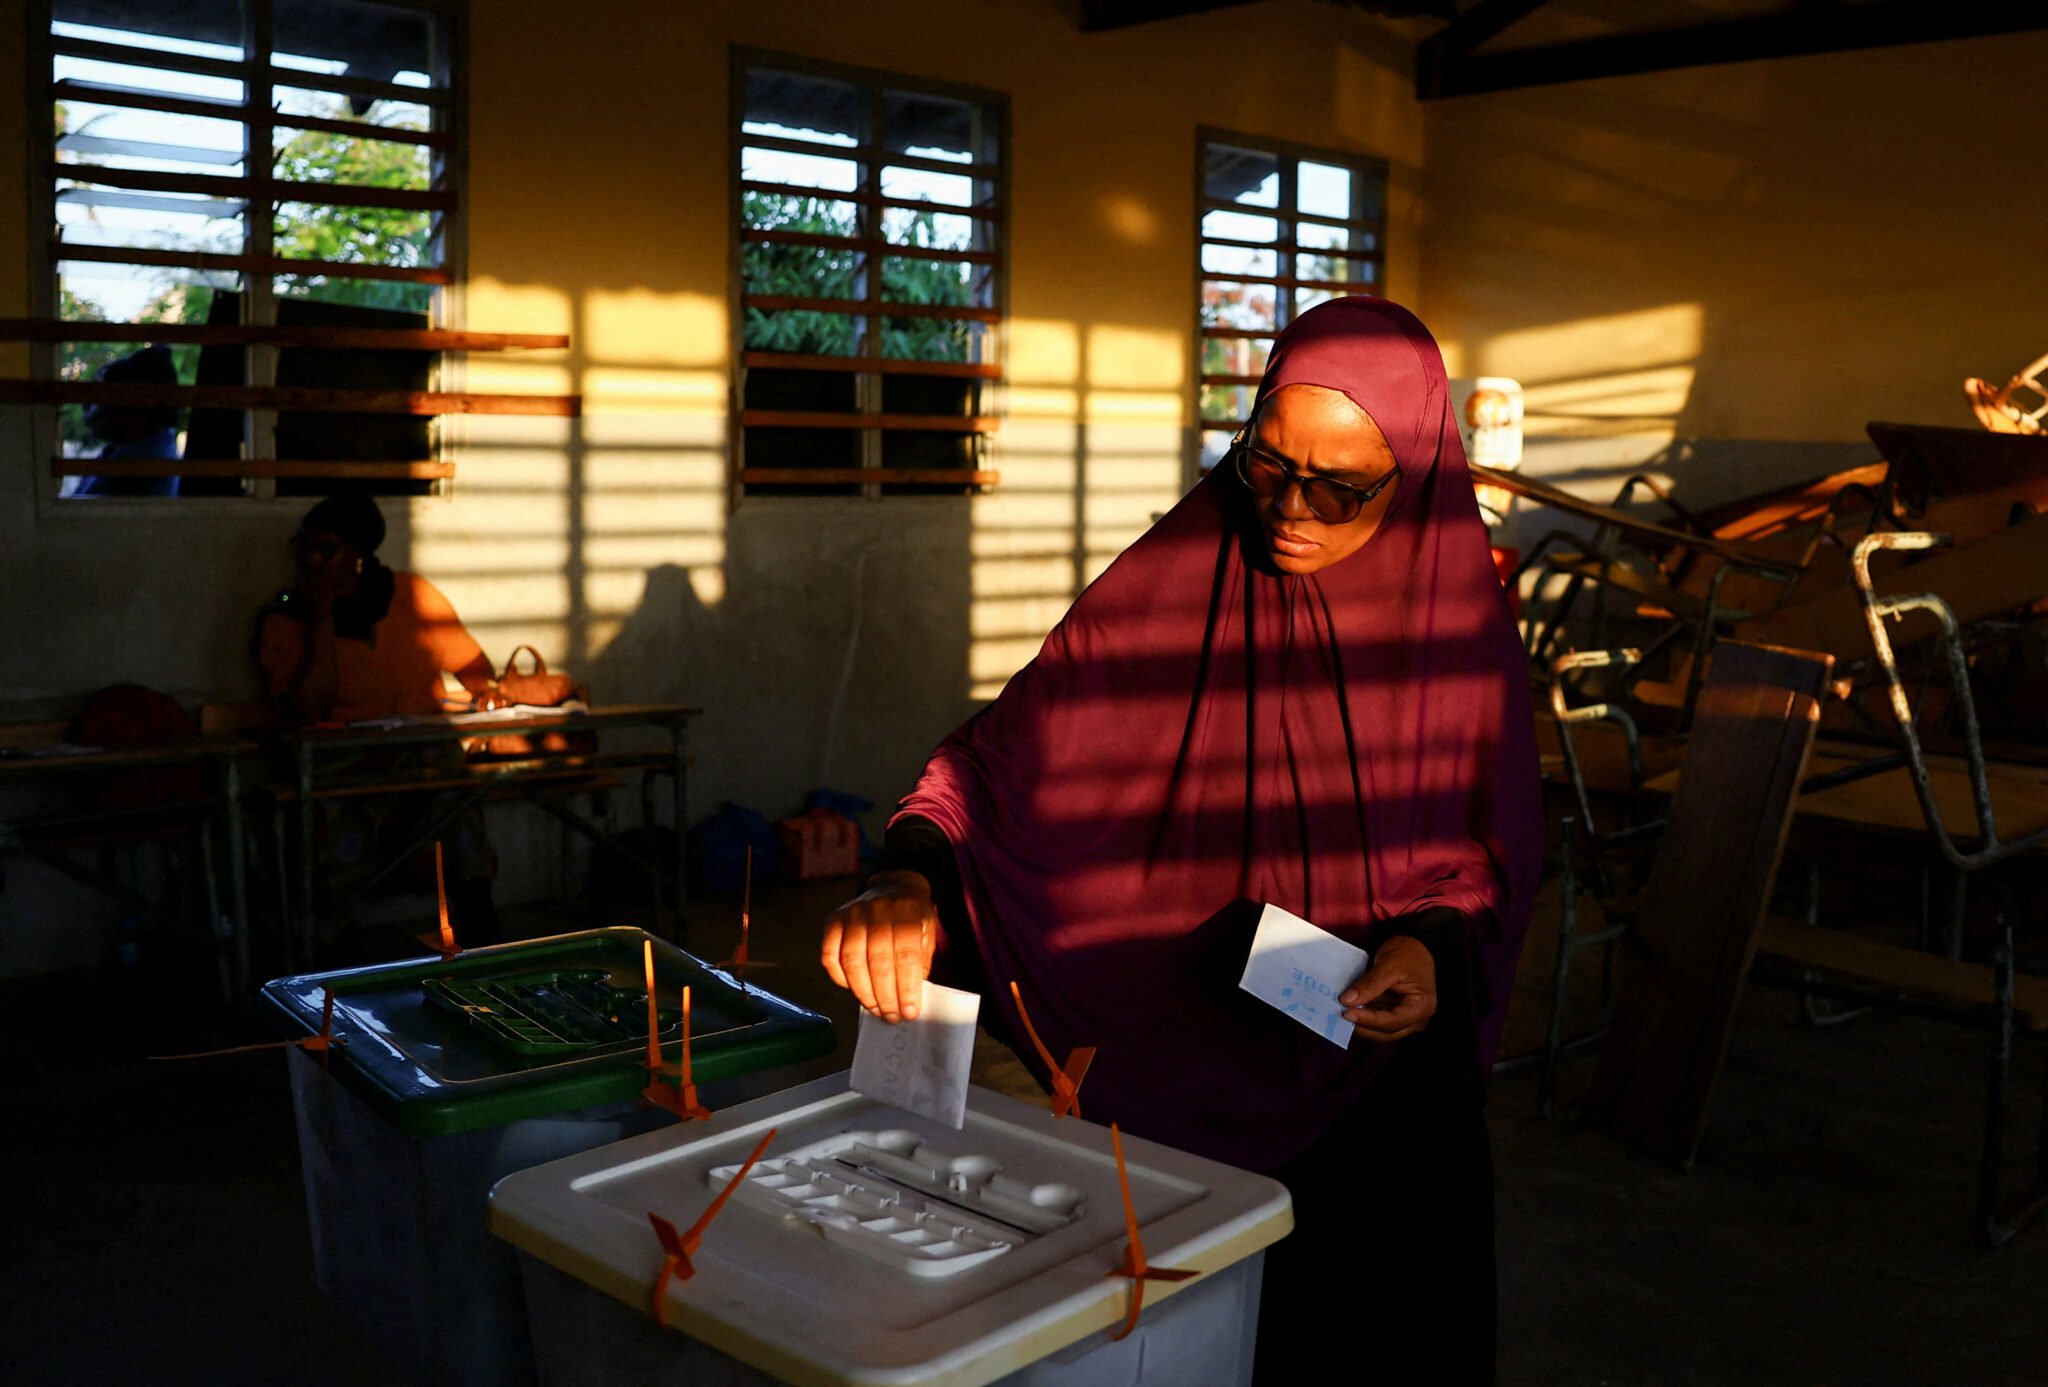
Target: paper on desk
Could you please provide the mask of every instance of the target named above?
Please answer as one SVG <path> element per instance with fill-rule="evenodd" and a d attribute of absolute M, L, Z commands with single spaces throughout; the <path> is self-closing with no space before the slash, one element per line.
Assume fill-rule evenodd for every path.
<path fill-rule="evenodd" d="M 861 1015 L 850 1081 L 853 1090 L 882 1102 L 941 1121 L 956 1129 L 963 1127 L 980 996 L 925 981 L 917 1019 L 891 1024 L 865 1012 Z"/>
<path fill-rule="evenodd" d="M 1352 1023 L 1345 1019 L 1339 997 L 1367 969 L 1368 953 L 1274 904 L 1265 905 L 1239 986 L 1346 1050 L 1353 1033 Z"/>
<path fill-rule="evenodd" d="M 588 713 L 589 707 L 583 700 L 570 699 L 559 705 L 510 704 L 487 710 L 458 711 L 446 715 L 446 721 L 460 725 L 518 720 L 524 718 L 563 716 Z"/>

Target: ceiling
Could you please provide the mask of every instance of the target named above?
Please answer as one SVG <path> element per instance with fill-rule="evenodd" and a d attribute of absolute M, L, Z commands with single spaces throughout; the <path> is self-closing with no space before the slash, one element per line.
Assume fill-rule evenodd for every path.
<path fill-rule="evenodd" d="M 1324 4 L 1411 22 L 1402 26 L 1417 35 L 1417 91 L 1424 100 L 1679 68 L 2048 29 L 2048 4 L 2041 0 L 1321 0 Z M 1100 30 L 1179 19 L 1199 12 L 1236 7 L 1247 0 L 1082 0 L 1083 29 Z"/>

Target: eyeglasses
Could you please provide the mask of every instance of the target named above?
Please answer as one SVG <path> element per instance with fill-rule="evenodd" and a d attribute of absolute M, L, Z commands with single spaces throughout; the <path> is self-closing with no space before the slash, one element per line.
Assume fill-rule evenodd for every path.
<path fill-rule="evenodd" d="M 1365 505 L 1376 499 L 1399 474 L 1398 468 L 1391 469 L 1368 487 L 1357 487 L 1322 475 L 1296 471 L 1282 459 L 1245 440 L 1235 444 L 1238 475 L 1249 490 L 1257 496 L 1269 499 L 1283 496 L 1291 484 L 1298 484 L 1310 513 L 1318 520 L 1328 524 L 1345 524 L 1356 518 Z"/>

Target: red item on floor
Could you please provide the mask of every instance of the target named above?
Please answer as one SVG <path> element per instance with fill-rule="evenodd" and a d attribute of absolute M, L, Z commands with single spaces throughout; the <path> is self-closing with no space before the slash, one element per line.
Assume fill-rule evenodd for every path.
<path fill-rule="evenodd" d="M 830 877 L 853 875 L 859 871 L 859 827 L 853 820 L 827 809 L 816 808 L 803 815 L 782 820 L 777 825 L 782 844 L 782 871 L 784 876 L 797 881 L 807 881 Z"/>

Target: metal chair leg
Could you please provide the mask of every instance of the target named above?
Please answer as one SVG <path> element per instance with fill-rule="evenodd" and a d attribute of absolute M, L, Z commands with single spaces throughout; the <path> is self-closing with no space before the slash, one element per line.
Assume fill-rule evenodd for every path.
<path fill-rule="evenodd" d="M 1984 1120 L 1984 1133 L 1978 1196 L 1979 1235 L 1987 1246 L 1998 1247 L 2017 1233 L 2017 1225 L 2003 1223 L 1998 1216 L 2007 1087 L 2010 1073 L 2014 1032 L 2014 957 L 2012 925 L 2001 901 L 1995 919 L 1994 967 L 1997 1015 Z"/>

